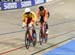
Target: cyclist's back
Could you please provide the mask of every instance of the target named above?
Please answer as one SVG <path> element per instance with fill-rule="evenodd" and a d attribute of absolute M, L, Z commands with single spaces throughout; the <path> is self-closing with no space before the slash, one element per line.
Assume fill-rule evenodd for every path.
<path fill-rule="evenodd" d="M 39 10 L 38 9 L 37 14 L 38 20 L 41 16 L 41 18 L 46 19 L 48 18 L 48 12 L 45 8 L 43 11 L 43 12 Z"/>
<path fill-rule="evenodd" d="M 22 18 L 22 22 L 26 22 L 24 23 L 29 24 L 31 22 L 35 22 L 36 20 L 36 16 L 34 12 L 30 11 L 30 14 L 23 13 Z"/>

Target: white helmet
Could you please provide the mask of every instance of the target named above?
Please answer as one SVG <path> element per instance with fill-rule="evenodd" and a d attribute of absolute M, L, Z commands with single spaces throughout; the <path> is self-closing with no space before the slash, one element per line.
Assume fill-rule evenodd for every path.
<path fill-rule="evenodd" d="M 25 13 L 30 12 L 30 8 L 25 8 Z"/>

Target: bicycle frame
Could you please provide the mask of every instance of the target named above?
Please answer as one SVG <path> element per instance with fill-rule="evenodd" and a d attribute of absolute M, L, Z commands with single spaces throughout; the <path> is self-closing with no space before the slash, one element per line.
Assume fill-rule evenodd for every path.
<path fill-rule="evenodd" d="M 40 26 L 41 29 L 40 30 L 43 36 L 41 37 L 45 38 L 46 34 L 45 35 L 46 29 L 45 25 L 46 26 L 44 23 L 41 23 L 41 28 Z"/>
<path fill-rule="evenodd" d="M 32 29 L 32 33 L 30 33 L 30 28 L 27 24 L 26 28 L 27 30 L 26 29 L 25 41 L 26 48 L 28 49 L 30 45 L 30 43 L 33 43 L 34 48 L 36 44 L 36 37 L 35 39 L 33 35 L 34 33 L 33 34 L 34 29 Z M 36 34 L 36 33 L 35 32 L 35 34 Z M 32 34 L 32 35 L 31 36 L 31 34 Z"/>
<path fill-rule="evenodd" d="M 42 23 L 41 23 L 39 36 L 40 45 L 42 45 L 42 44 L 45 39 L 45 43 L 47 43 L 46 31 L 46 24 Z"/>
<path fill-rule="evenodd" d="M 27 31 L 25 32 L 29 33 L 29 37 L 28 37 L 30 41 L 34 40 L 32 38 L 32 36 L 30 32 L 30 28 L 28 24 L 26 26 Z"/>

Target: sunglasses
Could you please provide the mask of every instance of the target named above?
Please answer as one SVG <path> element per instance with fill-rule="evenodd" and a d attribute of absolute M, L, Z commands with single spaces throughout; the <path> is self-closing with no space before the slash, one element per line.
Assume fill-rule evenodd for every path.
<path fill-rule="evenodd" d="M 30 12 L 25 13 L 28 14 L 30 14 Z"/>

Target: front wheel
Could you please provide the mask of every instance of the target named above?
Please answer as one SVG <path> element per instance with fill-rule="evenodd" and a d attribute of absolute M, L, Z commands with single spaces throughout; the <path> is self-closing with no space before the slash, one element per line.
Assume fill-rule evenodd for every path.
<path fill-rule="evenodd" d="M 30 44 L 29 35 L 30 34 L 26 33 L 25 38 L 25 43 L 26 49 L 29 49 Z"/>
<path fill-rule="evenodd" d="M 39 33 L 39 40 L 41 46 L 43 41 L 42 33 Z"/>

